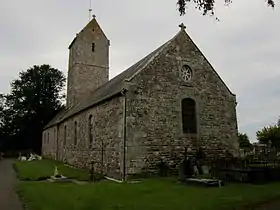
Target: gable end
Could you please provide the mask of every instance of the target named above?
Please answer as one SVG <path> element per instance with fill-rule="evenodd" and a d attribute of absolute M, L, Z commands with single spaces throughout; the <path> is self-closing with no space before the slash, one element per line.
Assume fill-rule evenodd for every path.
<path fill-rule="evenodd" d="M 212 65 L 208 60 L 206 57 L 194 42 L 188 34 L 184 31 L 186 36 L 187 36 L 196 49 L 197 49 L 202 56 L 210 67 L 211 67 L 212 70 L 218 78 L 226 88 L 228 91 L 232 96 L 236 96 L 237 95 L 233 93 L 225 83 L 218 73 L 216 71 Z"/>

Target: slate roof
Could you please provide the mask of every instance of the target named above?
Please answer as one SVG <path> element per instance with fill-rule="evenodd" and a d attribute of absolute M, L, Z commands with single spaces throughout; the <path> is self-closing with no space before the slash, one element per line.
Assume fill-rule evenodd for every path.
<path fill-rule="evenodd" d="M 46 125 L 44 129 L 46 129 L 64 121 L 69 118 L 79 113 L 100 103 L 110 99 L 116 95 L 120 95 L 125 85 L 125 82 L 130 80 L 137 74 L 142 70 L 156 58 L 180 33 L 186 33 L 185 30 L 180 30 L 174 37 L 164 44 L 151 53 L 129 68 L 113 78 L 103 85 L 98 88 L 93 92 L 89 93 L 88 97 L 85 97 L 85 100 L 78 103 L 74 106 L 69 108 L 69 107 L 62 110 Z M 231 94 L 235 96 L 230 90 L 212 66 L 190 37 L 189 38 L 190 40 L 199 51 L 206 60 L 213 70 L 213 71 L 225 86 L 229 92 Z"/>
<path fill-rule="evenodd" d="M 160 52 L 168 46 L 168 45 L 180 32 L 177 35 L 167 42 L 145 57 L 138 62 L 110 80 L 106 83 L 98 88 L 92 93 L 83 101 L 70 108 L 66 108 L 62 110 L 46 125 L 44 129 L 46 129 L 57 124 L 62 122 L 72 116 L 80 112 L 96 105 L 99 103 L 109 99 L 115 96 L 120 94 L 124 87 L 125 80 L 130 80 L 136 74 L 146 67 L 150 62 L 155 59 Z"/>
<path fill-rule="evenodd" d="M 108 41 L 109 41 L 104 32 L 98 23 L 95 17 L 80 31 L 80 32 L 76 34 L 76 36 L 72 41 L 68 47 L 69 50 L 72 46 L 73 46 L 76 41 L 78 36 L 87 28 L 91 26 L 92 24 L 96 24 L 98 28 L 101 32 L 106 38 Z"/>

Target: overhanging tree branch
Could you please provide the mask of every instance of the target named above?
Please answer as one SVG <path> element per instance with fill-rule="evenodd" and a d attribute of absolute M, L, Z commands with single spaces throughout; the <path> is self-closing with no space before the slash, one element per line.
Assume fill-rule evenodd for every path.
<path fill-rule="evenodd" d="M 203 15 L 208 15 L 206 14 L 214 15 L 214 12 L 215 0 L 177 0 L 178 9 L 181 16 L 186 14 L 186 11 L 188 4 L 193 3 L 194 3 L 196 9 L 201 10 Z M 267 3 L 267 5 L 273 8 L 275 7 L 275 1 L 273 0 L 265 0 Z M 232 3 L 232 0 L 224 0 L 226 6 Z"/>

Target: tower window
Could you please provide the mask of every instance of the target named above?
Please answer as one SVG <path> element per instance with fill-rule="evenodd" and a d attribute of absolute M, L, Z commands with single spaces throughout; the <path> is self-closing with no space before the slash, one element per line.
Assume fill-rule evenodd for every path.
<path fill-rule="evenodd" d="M 43 140 L 43 144 L 46 144 L 46 133 L 44 133 Z"/>
<path fill-rule="evenodd" d="M 96 51 L 95 50 L 95 43 L 92 43 L 92 52 Z"/>

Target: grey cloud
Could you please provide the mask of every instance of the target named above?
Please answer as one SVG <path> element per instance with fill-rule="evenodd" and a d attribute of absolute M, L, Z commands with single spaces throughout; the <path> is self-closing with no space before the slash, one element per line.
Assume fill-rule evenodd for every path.
<path fill-rule="evenodd" d="M 256 131 L 261 129 L 264 126 L 272 124 L 275 124 L 277 120 L 280 115 L 279 104 L 280 106 L 280 85 L 279 87 L 280 76 L 276 77 L 270 78 L 258 81 L 253 85 L 244 90 L 244 92 L 239 94 L 238 101 L 241 103 L 238 105 L 239 121 L 239 126 L 243 132 L 247 131 L 252 139 L 254 139 Z"/>

